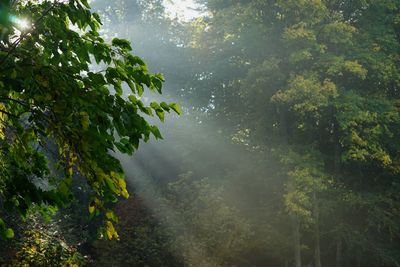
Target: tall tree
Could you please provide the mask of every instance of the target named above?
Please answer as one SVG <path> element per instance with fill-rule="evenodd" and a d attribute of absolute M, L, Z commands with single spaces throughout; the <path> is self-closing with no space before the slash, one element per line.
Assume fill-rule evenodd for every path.
<path fill-rule="evenodd" d="M 202 29 L 194 41 L 200 55 L 198 62 L 205 65 L 203 78 L 193 87 L 200 94 L 207 94 L 215 108 L 209 112 L 231 122 L 233 130 L 248 132 L 251 140 L 285 159 L 300 154 L 296 164 L 283 162 L 285 193 L 286 209 L 290 216 L 297 209 L 308 215 L 307 219 L 300 220 L 300 235 L 297 230 L 298 219 L 294 220 L 295 253 L 296 265 L 300 265 L 299 246 L 299 236 L 304 236 L 304 245 L 314 246 L 314 262 L 316 266 L 324 264 L 322 254 L 326 259 L 336 254 L 337 262 L 358 262 L 363 265 L 391 266 L 399 263 L 396 253 L 398 247 L 393 241 L 387 246 L 382 244 L 383 239 L 398 240 L 398 232 L 394 228 L 399 218 L 396 208 L 400 203 L 393 192 L 397 190 L 398 160 L 399 143 L 397 138 L 399 119 L 398 115 L 399 31 L 399 1 L 216 1 L 204 1 L 211 15 L 196 25 Z M 329 246 L 328 235 L 334 241 L 338 252 L 320 251 Z M 334 235 L 326 234 L 325 240 L 320 243 L 320 230 Z M 309 241 L 310 229 L 313 229 L 314 242 Z M 356 256 L 368 253 L 369 257 L 361 258 Z M 323 180 L 320 187 L 313 186 Z M 346 249 L 346 256 L 341 252 Z"/>

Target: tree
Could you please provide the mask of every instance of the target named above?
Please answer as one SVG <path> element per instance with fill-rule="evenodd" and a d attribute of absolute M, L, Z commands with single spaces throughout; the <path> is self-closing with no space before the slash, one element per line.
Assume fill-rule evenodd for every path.
<path fill-rule="evenodd" d="M 292 216 L 295 212 L 293 227 L 295 257 L 294 261 L 296 266 L 313 261 L 315 266 L 324 265 L 324 259 L 337 261 L 337 265 L 388 266 L 398 265 L 398 247 L 394 241 L 384 246 L 383 240 L 398 240 L 399 236 L 395 226 L 399 219 L 397 208 L 400 203 L 394 193 L 398 188 L 398 134 L 399 44 L 399 1 L 223 1 L 204 1 L 211 15 L 195 25 L 201 29 L 193 39 L 199 55 L 198 62 L 205 65 L 201 81 L 195 81 L 191 90 L 206 96 L 215 108 L 208 112 L 231 123 L 233 132 L 247 132 L 249 142 L 262 149 L 285 159 L 298 155 L 295 164 L 282 161 L 280 174 L 275 175 L 284 185 L 285 190 L 279 193 L 284 197 L 286 216 Z M 298 216 L 298 208 L 308 216 Z M 318 236 L 324 236 L 320 243 Z"/>
<path fill-rule="evenodd" d="M 228 205 L 226 199 L 223 198 L 223 188 L 211 183 L 207 178 L 198 178 L 191 172 L 185 174 L 181 174 L 178 180 L 169 183 L 164 197 L 159 198 L 161 213 L 164 215 L 162 221 L 167 227 L 168 232 L 172 234 L 172 242 L 171 246 L 176 255 L 179 255 L 185 266 L 230 266 L 233 264 L 247 264 L 246 259 L 242 259 L 244 252 L 249 249 L 249 245 L 253 234 L 246 219 L 239 215 L 238 210 L 233 207 Z"/>
<path fill-rule="evenodd" d="M 166 112 L 173 110 L 179 114 L 179 107 L 175 104 L 151 102 L 148 107 L 139 99 L 145 87 L 160 94 L 164 79 L 162 75 L 149 73 L 146 64 L 138 57 L 131 54 L 131 44 L 126 40 L 114 38 L 109 45 L 99 34 L 101 22 L 98 14 L 92 13 L 86 0 L 64 1 L 3 1 L 1 29 L 0 58 L 1 167 L 0 186 L 1 208 L 9 211 L 15 209 L 24 217 L 32 206 L 41 207 L 43 212 L 49 212 L 49 206 L 60 207 L 67 204 L 73 197 L 70 188 L 73 177 L 78 174 L 85 178 L 91 189 L 91 200 L 88 210 L 91 216 L 103 214 L 106 223 L 102 233 L 108 238 L 119 238 L 112 225 L 117 219 L 106 203 L 115 202 L 120 197 L 128 197 L 122 166 L 112 153 L 117 151 L 130 155 L 138 148 L 140 140 L 147 141 L 152 134 L 156 139 L 162 138 L 157 127 L 148 123 L 143 116 L 156 114 L 162 122 Z M 0 221 L 5 236 L 11 237 L 13 232 Z"/>

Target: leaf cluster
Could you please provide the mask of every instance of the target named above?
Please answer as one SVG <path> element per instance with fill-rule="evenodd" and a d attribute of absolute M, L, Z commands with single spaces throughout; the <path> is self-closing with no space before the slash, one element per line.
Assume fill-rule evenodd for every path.
<path fill-rule="evenodd" d="M 99 15 L 90 11 L 90 6 L 86 0 L 72 0 L 68 1 L 37 1 L 18 2 L 8 6 L 10 16 L 27 17 L 32 23 L 29 29 L 19 29 L 17 24 L 4 23 L 0 45 L 0 80 L 1 124 L 2 138 L 0 147 L 3 164 L 1 179 L 1 197 L 9 209 L 17 208 L 23 216 L 33 204 L 63 206 L 72 199 L 70 187 L 73 176 L 78 174 L 85 177 L 92 190 L 92 201 L 89 207 L 89 214 L 99 215 L 101 210 L 106 210 L 106 202 L 116 202 L 119 197 L 128 197 L 123 171 L 119 162 L 112 153 L 117 151 L 131 155 L 138 147 L 141 140 L 146 141 L 153 135 L 157 139 L 162 138 L 158 128 L 147 121 L 145 116 L 152 116 L 154 110 L 160 119 L 164 121 L 164 112 L 174 111 L 180 114 L 180 109 L 176 104 L 156 103 L 146 106 L 140 98 L 145 88 L 161 94 L 164 79 L 162 75 L 149 73 L 147 66 L 140 58 L 131 54 L 131 44 L 126 40 L 115 38 L 109 43 L 100 36 L 99 31 L 101 24 Z M 104 211 L 106 223 L 105 234 L 108 238 L 117 237 L 112 223 L 117 220 Z M 130 93 L 123 88 L 130 87 Z M 56 173 L 63 175 L 61 180 Z M 52 167 L 48 162 L 55 162 Z"/>

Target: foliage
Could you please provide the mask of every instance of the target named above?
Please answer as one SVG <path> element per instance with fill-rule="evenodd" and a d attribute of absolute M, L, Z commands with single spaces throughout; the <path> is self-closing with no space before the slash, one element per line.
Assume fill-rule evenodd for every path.
<path fill-rule="evenodd" d="M 232 248 L 231 260 L 240 266 L 242 258 L 249 260 L 242 265 L 269 266 L 313 265 L 340 266 L 397 266 L 398 260 L 398 198 L 395 193 L 398 188 L 398 143 L 399 51 L 398 1 L 241 1 L 209 0 L 198 2 L 204 5 L 206 15 L 186 24 L 157 19 L 151 26 L 162 24 L 155 39 L 145 37 L 135 26 L 126 31 L 127 8 L 119 26 L 134 38 L 139 35 L 143 43 L 136 48 L 174 79 L 174 96 L 183 98 L 190 118 L 200 124 L 187 126 L 190 138 L 172 130 L 170 135 L 183 141 L 163 148 L 168 152 L 168 173 L 194 173 L 192 178 L 178 179 L 166 189 L 161 181 L 157 185 L 170 194 L 166 197 L 180 210 L 168 213 L 163 217 L 192 218 L 206 217 L 201 208 L 218 196 L 222 199 L 227 195 L 239 213 L 233 212 L 229 217 L 234 221 L 246 218 L 254 238 L 243 247 L 240 242 Z M 192 225 L 201 247 L 205 244 L 213 246 L 213 237 L 219 235 L 214 226 L 222 216 L 208 221 L 174 220 L 177 229 L 184 229 L 185 224 Z M 225 254 L 209 256 L 201 249 L 195 250 L 197 258 L 208 259 L 212 262 L 226 262 Z M 193 247 L 194 240 L 178 234 L 187 247 Z M 226 149 L 226 143 L 232 141 L 238 144 L 234 150 Z M 202 187 L 207 187 L 207 197 L 201 197 Z M 227 188 L 222 191 L 215 190 L 220 184 Z M 207 183 L 198 177 L 211 176 Z M 236 248 L 244 249 L 239 254 L 233 255 Z M 293 250 L 297 251 L 300 258 L 293 257 Z M 213 138 L 213 134 L 221 136 L 223 140 Z M 169 165 L 179 165 L 179 171 Z M 213 210 L 217 204 L 208 209 Z"/>
<path fill-rule="evenodd" d="M 118 232 L 122 241 L 117 241 L 97 240 L 93 242 L 91 254 L 93 258 L 93 262 L 88 265 L 93 266 L 182 266 L 175 257 L 171 250 L 171 246 L 172 236 L 157 220 L 154 214 L 147 210 L 145 204 L 142 199 L 136 197 L 122 202 L 115 208 L 115 212 L 120 219 L 118 226 Z"/>
<path fill-rule="evenodd" d="M 83 266 L 87 261 L 82 254 L 78 252 L 78 247 L 65 239 L 65 233 L 59 227 L 57 222 L 46 222 L 40 214 L 35 212 L 31 212 L 23 222 L 15 213 L 13 218 L 8 220 L 15 231 L 15 235 L 14 239 L 1 240 L 2 254 L 1 262 L 2 266 Z"/>
<path fill-rule="evenodd" d="M 171 219 L 179 241 L 194 249 L 182 250 L 187 259 L 204 259 L 186 263 L 202 265 L 226 263 L 261 266 L 399 266 L 398 198 L 398 140 L 399 36 L 398 1 L 241 1 L 210 0 L 198 2 L 205 6 L 206 15 L 186 24 L 175 23 L 165 19 L 156 38 L 147 38 L 135 27 L 129 29 L 126 35 L 140 36 L 143 44 L 136 48 L 166 70 L 166 74 L 174 78 L 174 96 L 185 100 L 189 117 L 199 124 L 187 126 L 188 137 L 172 131 L 171 136 L 179 138 L 180 142 L 164 149 L 168 152 L 168 172 L 158 176 L 195 173 L 182 176 L 165 189 L 163 181 L 158 183 L 174 208 L 162 217 Z M 222 246 L 215 245 L 214 236 L 221 234 L 214 225 L 221 225 L 225 214 L 218 209 L 228 194 L 234 207 L 228 218 L 242 223 L 244 213 L 254 238 L 232 246 L 230 255 Z M 234 150 L 226 149 L 226 143 L 232 141 L 237 144 Z M 187 224 L 193 233 L 181 234 Z M 206 245 L 215 249 L 210 252 L 202 247 Z M 211 214 L 221 214 L 214 217 L 201 208 L 206 207 Z M 198 177 L 211 176 L 206 182 Z M 219 135 L 223 141 L 215 139 L 213 134 Z M 217 191 L 222 184 L 227 190 Z M 125 30 L 125 24 L 120 22 L 119 26 Z M 122 13 L 127 21 L 128 12 Z M 242 249 L 240 253 L 233 253 L 238 248 Z M 214 201 L 217 195 L 221 202 Z"/>
<path fill-rule="evenodd" d="M 283 230 L 272 223 L 267 224 L 286 235 L 291 232 L 293 240 L 287 249 L 293 249 L 297 252 L 292 262 L 297 266 L 308 264 L 321 265 L 321 259 L 328 265 L 336 262 L 336 266 L 399 266 L 397 241 L 400 235 L 394 228 L 399 217 L 395 209 L 399 204 L 398 198 L 393 195 L 397 187 L 399 145 L 397 135 L 399 131 L 398 104 L 399 42 L 398 1 L 225 1 L 203 1 L 211 15 L 192 23 L 195 34 L 191 44 L 196 54 L 196 64 L 203 66 L 198 73 L 206 73 L 192 82 L 188 91 L 207 96 L 213 107 L 207 110 L 209 116 L 228 122 L 231 127 L 225 127 L 234 137 L 246 132 L 246 143 L 281 160 L 278 171 L 271 177 L 282 186 L 278 194 L 284 204 L 276 213 L 277 217 L 284 215 L 289 222 Z M 281 257 L 280 264 L 292 264 L 289 260 Z M 393 240 L 384 246 L 380 239 Z M 273 204 L 267 197 L 264 205 Z M 250 183 L 255 183 L 259 179 L 252 179 Z"/>
<path fill-rule="evenodd" d="M 104 243 L 96 240 L 92 252 L 96 264 L 168 266 L 188 265 L 197 266 L 367 266 L 399 266 L 400 210 L 398 174 L 399 170 L 399 48 L 399 2 L 394 0 L 376 1 L 299 1 L 217 0 L 197 1 L 204 6 L 204 16 L 187 23 L 165 18 L 161 1 L 115 1 L 115 6 L 100 0 L 93 2 L 104 21 L 114 24 L 102 32 L 111 40 L 118 33 L 135 41 L 134 49 L 157 69 L 163 70 L 170 82 L 172 97 L 186 100 L 187 124 L 175 124 L 166 131 L 170 141 L 148 150 L 133 161 L 126 162 L 132 171 L 132 180 L 138 188 L 156 188 L 144 193 L 143 203 L 129 200 L 113 210 L 120 218 L 121 228 L 116 227 L 123 242 Z M 162 120 L 168 110 L 181 111 L 176 106 L 165 103 L 149 103 L 148 108 L 140 103 L 142 87 L 134 85 L 135 97 L 117 96 L 121 89 L 118 82 L 126 82 L 119 65 L 111 60 L 111 67 L 116 70 L 103 76 L 104 81 L 113 87 L 110 102 L 89 95 L 106 110 L 101 118 L 115 124 L 118 135 L 109 134 L 107 141 L 96 143 L 109 149 L 112 144 L 128 154 L 133 149 L 118 137 L 125 131 L 116 117 L 121 118 L 124 129 L 127 114 L 110 112 L 105 104 L 120 105 L 120 99 L 129 102 L 143 113 L 153 113 Z M 121 171 L 104 163 L 98 148 L 86 158 L 97 162 L 95 170 L 113 194 L 126 194 L 115 182 L 116 191 L 112 191 L 112 183 L 119 179 Z M 90 131 L 94 115 L 78 104 L 76 124 Z M 103 208 L 111 222 L 116 217 L 102 200 L 88 199 L 93 214 Z M 86 80 L 102 82 L 98 77 L 106 61 L 100 56 L 100 63 L 89 68 Z M 134 57 L 132 64 L 145 73 L 134 79 L 146 86 L 148 72 L 139 58 Z M 116 38 L 111 43 L 111 49 L 130 50 L 129 43 Z M 42 150 L 35 147 L 25 155 L 42 163 Z M 145 139 L 149 126 L 156 137 L 161 137 L 156 129 L 146 124 L 137 131 Z M 20 159 L 16 156 L 1 162 L 3 171 Z M 142 172 L 149 172 L 145 185 L 139 183 Z M 107 54 L 109 50 L 99 52 L 93 48 L 91 59 L 96 61 L 96 54 Z M 39 168 L 25 168 L 29 172 L 41 174 L 43 163 Z M 18 70 L 7 74 L 8 79 L 21 77 Z M 113 225 L 103 234 L 116 237 Z M 4 138 L 11 139 L 8 127 L 3 126 Z M 89 29 L 75 31 L 86 38 Z M 46 80 L 37 79 L 37 83 L 46 89 Z M 50 132 L 57 146 L 65 149 Z M 11 120 L 9 114 L 3 114 L 2 120 Z M 118 80 L 108 79 L 116 71 Z M 4 101 L 5 112 L 10 104 Z M 83 135 L 79 140 L 90 141 Z M 3 181 L 0 188 L 8 188 Z"/>
<path fill-rule="evenodd" d="M 76 266 L 82 266 L 84 259 L 75 249 L 70 247 L 62 240 L 57 239 L 55 236 L 50 236 L 41 231 L 36 230 L 26 231 L 21 245 L 11 266 L 67 266 L 71 267 Z"/>
<path fill-rule="evenodd" d="M 2 160 L 0 193 L 6 209 L 17 209 L 22 216 L 26 216 L 27 211 L 33 204 L 61 206 L 69 202 L 72 197 L 70 187 L 73 175 L 79 174 L 86 179 L 92 191 L 92 199 L 88 209 L 91 216 L 98 215 L 103 211 L 106 223 L 103 234 L 109 238 L 118 238 L 113 225 L 116 219 L 112 212 L 107 210 L 107 202 L 116 202 L 119 197 L 129 197 L 120 162 L 109 152 L 117 151 L 131 155 L 138 147 L 140 140 L 147 141 L 151 135 L 161 139 L 160 133 L 156 126 L 149 124 L 143 116 L 156 114 L 163 121 L 165 111 L 173 110 L 179 113 L 179 108 L 174 104 L 152 102 L 151 106 L 145 106 L 140 98 L 145 87 L 160 94 L 164 77 L 160 74 L 150 74 L 145 63 L 138 57 L 131 54 L 131 44 L 126 40 L 114 38 L 109 45 L 99 34 L 101 23 L 98 13 L 91 13 L 87 0 L 65 1 L 6 1 L 2 6 L 8 20 L 1 25 L 2 31 L 0 49 L 1 126 L 2 134 L 1 146 Z M 50 156 L 46 151 L 54 143 L 57 148 L 55 168 L 62 172 L 63 179 L 58 179 L 49 166 Z M 12 17 L 18 22 L 25 18 L 30 21 L 28 29 L 21 28 L 21 24 L 10 23 Z M 128 86 L 131 92 L 124 90 Z"/>
<path fill-rule="evenodd" d="M 241 217 L 238 211 L 234 207 L 230 207 L 223 198 L 222 188 L 218 188 L 205 179 L 195 179 L 192 173 L 181 174 L 179 179 L 169 184 L 168 189 L 162 202 L 161 210 L 168 230 L 172 232 L 173 241 L 172 247 L 177 255 L 181 255 L 183 261 L 185 266 L 228 266 L 236 261 L 237 255 L 241 255 L 242 251 L 247 249 L 247 246 L 252 236 L 252 232 L 246 219 Z"/>

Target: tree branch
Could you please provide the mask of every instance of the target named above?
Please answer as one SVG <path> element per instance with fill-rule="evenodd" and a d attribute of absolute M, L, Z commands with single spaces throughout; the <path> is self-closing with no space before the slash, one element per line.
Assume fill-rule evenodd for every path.
<path fill-rule="evenodd" d="M 0 109 L 0 113 L 6 114 L 7 115 L 11 117 L 18 118 L 20 117 L 7 111 L 3 110 Z"/>
<path fill-rule="evenodd" d="M 58 3 L 56 0 L 49 8 L 45 10 L 40 18 L 35 21 L 33 25 L 33 29 L 24 33 L 16 40 L 14 42 L 11 46 L 4 58 L 0 61 L 0 66 L 4 64 L 9 57 L 15 50 L 16 48 L 20 43 L 28 34 L 33 33 L 36 28 L 35 29 L 35 25 L 37 25 Z"/>
<path fill-rule="evenodd" d="M 29 109 L 29 105 L 27 103 L 20 100 L 9 97 L 4 96 L 0 96 L 0 100 L 10 101 L 20 104 L 21 106 L 28 107 Z"/>

